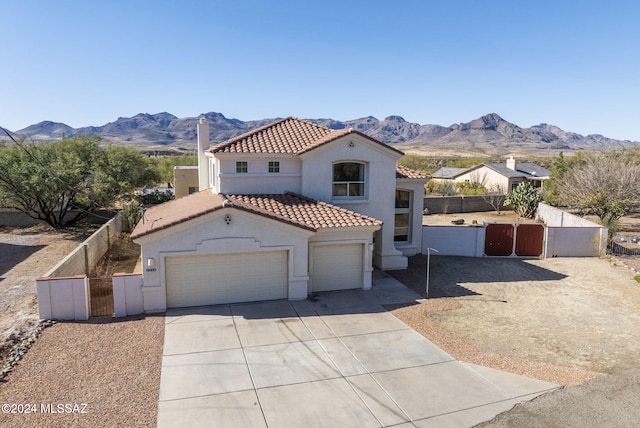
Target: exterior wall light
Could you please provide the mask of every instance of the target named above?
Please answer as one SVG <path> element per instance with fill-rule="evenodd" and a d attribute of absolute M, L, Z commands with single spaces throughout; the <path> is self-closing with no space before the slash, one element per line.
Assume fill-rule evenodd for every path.
<path fill-rule="evenodd" d="M 154 267 L 155 265 L 155 259 L 153 258 L 148 258 L 147 261 L 147 266 L 150 267 Z"/>

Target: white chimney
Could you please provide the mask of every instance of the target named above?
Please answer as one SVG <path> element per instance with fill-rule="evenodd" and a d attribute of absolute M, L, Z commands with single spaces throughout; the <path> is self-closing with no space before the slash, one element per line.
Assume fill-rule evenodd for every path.
<path fill-rule="evenodd" d="M 210 145 L 209 138 L 209 126 L 204 117 L 200 117 L 197 126 L 197 140 L 198 162 L 198 176 L 199 190 L 203 190 L 209 188 L 209 162 L 207 157 L 204 152 L 209 149 Z"/>
<path fill-rule="evenodd" d="M 515 171 L 517 167 L 517 161 L 511 156 L 506 162 L 506 166 L 507 168 Z"/>

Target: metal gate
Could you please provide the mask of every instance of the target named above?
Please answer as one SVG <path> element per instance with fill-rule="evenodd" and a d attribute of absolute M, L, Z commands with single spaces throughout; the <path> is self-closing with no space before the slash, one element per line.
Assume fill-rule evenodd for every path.
<path fill-rule="evenodd" d="M 485 241 L 485 255 L 490 256 L 510 256 L 513 251 L 514 227 L 512 224 L 490 224 L 486 226 Z"/>
<path fill-rule="evenodd" d="M 515 230 L 516 239 L 515 250 L 515 256 L 534 257 L 540 257 L 543 253 L 544 231 L 544 226 L 540 224 L 518 224 Z"/>
<path fill-rule="evenodd" d="M 105 278 L 89 278 L 90 296 L 91 311 L 90 314 L 92 317 L 101 316 L 114 316 L 113 282 L 111 277 Z"/>
<path fill-rule="evenodd" d="M 539 257 L 543 255 L 544 239 L 544 226 L 540 224 L 490 224 L 486 227 L 485 240 L 485 248 L 484 252 L 486 256 L 504 256 Z"/>

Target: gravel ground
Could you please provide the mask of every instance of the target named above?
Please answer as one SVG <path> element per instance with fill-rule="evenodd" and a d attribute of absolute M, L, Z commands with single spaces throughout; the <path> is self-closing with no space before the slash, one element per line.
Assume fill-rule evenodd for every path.
<path fill-rule="evenodd" d="M 461 360 L 560 384 L 566 387 L 516 407 L 479 426 L 486 427 L 637 427 L 640 419 L 640 361 L 637 356 L 640 345 L 640 286 L 631 279 L 631 271 L 628 261 L 617 259 L 554 259 L 523 261 L 504 259 L 473 259 L 431 256 L 432 266 L 429 299 L 418 305 L 388 308 L 394 314 L 447 352 Z M 418 293 L 425 296 L 425 257 L 411 258 L 409 270 L 389 273 Z"/>
<path fill-rule="evenodd" d="M 12 344 L 8 337 L 12 334 L 32 332 L 39 321 L 37 303 L 37 296 L 35 279 L 43 275 L 83 241 L 96 229 L 96 225 L 74 228 L 64 231 L 56 231 L 44 225 L 23 228 L 0 227 L 0 370 L 4 365 L 4 361 Z"/>
<path fill-rule="evenodd" d="M 443 301 L 429 300 L 418 305 L 403 307 L 386 307 L 397 317 L 427 338 L 436 345 L 457 359 L 475 364 L 526 376 L 565 386 L 577 385 L 601 375 L 601 373 L 575 368 L 564 367 L 516 357 L 503 355 L 478 348 L 459 336 L 448 330 L 432 318 L 432 315 L 442 311 L 448 311 L 456 308 L 456 301 Z"/>
<path fill-rule="evenodd" d="M 630 269 L 613 266 L 608 260 L 586 258 L 533 260 L 445 257 L 431 257 L 430 298 L 419 305 L 391 308 L 394 314 L 458 359 L 568 386 L 580 384 L 601 374 L 638 366 L 637 352 L 640 347 L 640 288 L 630 277 Z M 421 295 L 425 295 L 425 256 L 411 258 L 409 270 L 389 272 Z"/>
<path fill-rule="evenodd" d="M 155 316 L 136 316 L 116 319 L 110 318 L 97 318 L 87 322 L 60 322 L 44 330 L 36 342 L 8 377 L 8 382 L 0 383 L 0 405 L 15 403 L 20 411 L 26 404 L 31 411 L 35 405 L 36 414 L 5 413 L 6 405 L 0 413 L 0 427 L 156 427 L 164 331 L 164 314 Z M 75 413 L 42 413 L 42 404 L 45 408 L 50 403 L 53 410 L 58 410 L 58 405 L 70 404 Z"/>
<path fill-rule="evenodd" d="M 512 410 L 502 413 L 492 420 L 478 425 L 480 427 L 505 428 L 512 427 L 545 428 L 553 427 L 572 428 L 596 427 L 619 428 L 634 428 L 639 426 L 640 416 L 640 369 L 628 369 L 619 371 L 613 374 L 597 378 L 582 385 L 555 391 L 540 397 L 532 401 L 517 405 Z"/>

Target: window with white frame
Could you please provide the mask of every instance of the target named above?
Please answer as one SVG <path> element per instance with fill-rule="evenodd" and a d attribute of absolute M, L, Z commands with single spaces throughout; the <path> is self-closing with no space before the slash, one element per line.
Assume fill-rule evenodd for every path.
<path fill-rule="evenodd" d="M 394 242 L 408 242 L 410 239 L 411 211 L 411 191 L 403 190 L 396 190 L 395 203 Z"/>
<path fill-rule="evenodd" d="M 333 165 L 333 172 L 332 195 L 335 197 L 365 197 L 365 166 L 363 163 L 353 162 L 343 162 L 334 164 Z"/>
<path fill-rule="evenodd" d="M 211 189 L 215 189 L 215 159 L 211 158 L 209 158 L 209 186 Z"/>
<path fill-rule="evenodd" d="M 236 161 L 236 173 L 248 173 L 248 162 L 246 161 Z"/>
<path fill-rule="evenodd" d="M 279 173 L 280 171 L 280 162 L 278 161 L 269 161 L 268 164 L 268 172 L 271 173 Z"/>

